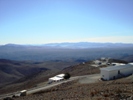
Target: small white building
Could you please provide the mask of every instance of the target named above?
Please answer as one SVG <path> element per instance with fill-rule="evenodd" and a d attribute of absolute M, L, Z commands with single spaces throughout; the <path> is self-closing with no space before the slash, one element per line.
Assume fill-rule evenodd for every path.
<path fill-rule="evenodd" d="M 49 81 L 50 82 L 48 83 L 60 81 L 64 79 L 65 74 L 60 74 L 58 75 L 57 75 L 53 77 L 49 78 L 48 82 Z"/>
<path fill-rule="evenodd" d="M 100 60 L 95 60 L 94 63 L 98 65 L 102 63 L 101 62 Z"/>
<path fill-rule="evenodd" d="M 20 91 L 20 96 L 26 96 L 27 92 L 27 90 L 24 90 Z"/>
<path fill-rule="evenodd" d="M 104 68 L 100 68 L 101 72 L 101 78 L 104 80 L 108 80 L 117 79 L 118 78 L 127 76 L 133 74 L 133 63 L 128 63 L 130 64 L 122 65 L 112 66 Z"/>

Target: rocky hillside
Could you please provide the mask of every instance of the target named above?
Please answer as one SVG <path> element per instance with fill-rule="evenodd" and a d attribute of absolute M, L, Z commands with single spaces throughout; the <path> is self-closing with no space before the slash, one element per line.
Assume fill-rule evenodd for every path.
<path fill-rule="evenodd" d="M 31 78 L 32 76 L 37 75 L 39 74 L 37 73 L 45 72 L 50 70 L 56 72 L 57 72 L 68 66 L 76 64 L 78 62 L 68 61 L 70 62 L 56 61 L 43 61 L 45 62 L 41 61 L 43 62 L 27 61 L 17 61 L 4 59 L 0 59 L 0 85 L 1 85 L 13 82 L 21 79 L 22 81 L 22 79 L 26 81 L 25 79 Z"/>
<path fill-rule="evenodd" d="M 43 67 L 39 67 L 39 68 L 31 64 L 26 62 L 12 61 L 13 60 L 0 59 L 0 85 L 4 84 L 5 83 L 12 82 L 26 76 L 32 75 L 38 73 L 38 72 L 48 70 L 48 69 Z"/>
<path fill-rule="evenodd" d="M 87 75 L 91 74 L 95 74 L 100 73 L 100 71 L 98 67 L 94 67 L 90 65 L 92 65 L 92 61 L 88 61 L 90 62 L 84 62 L 77 65 L 68 67 L 63 69 L 61 72 L 63 73 L 67 73 L 67 72 L 71 74 L 73 76 Z"/>
<path fill-rule="evenodd" d="M 24 89 L 31 88 L 37 85 L 38 84 L 45 82 L 46 82 L 49 80 L 47 79 L 61 73 L 70 73 L 72 77 L 73 76 L 77 76 L 91 74 L 97 73 L 101 72 L 99 70 L 99 68 L 92 67 L 91 64 L 93 62 L 87 62 L 83 64 L 83 63 L 78 64 L 69 66 L 69 67 L 62 69 L 64 70 L 59 71 L 51 70 L 46 70 L 45 72 L 45 70 L 33 75 L 26 77 L 20 79 L 9 85 L 5 86 L 5 87 L 0 89 L 0 93 L 8 93 L 9 91 L 10 88 L 10 91 L 15 91 Z M 72 63 L 67 63 L 70 64 Z"/>
<path fill-rule="evenodd" d="M 39 62 L 31 61 L 17 61 L 4 59 L 0 59 L 0 94 L 16 91 L 24 89 L 31 88 L 42 82 L 43 82 L 47 81 L 49 77 L 52 77 L 57 74 L 63 69 L 69 66 L 71 66 L 76 64 L 79 62 L 67 61 L 43 61 Z"/>
<path fill-rule="evenodd" d="M 71 82 L 65 83 L 50 89 L 43 91 L 39 92 L 35 94 L 23 97 L 15 98 L 13 99 L 16 100 L 133 100 L 133 76 L 130 76 L 130 77 L 117 80 L 113 81 L 100 81 L 96 83 L 84 84 L 79 84 L 78 80 Z"/>

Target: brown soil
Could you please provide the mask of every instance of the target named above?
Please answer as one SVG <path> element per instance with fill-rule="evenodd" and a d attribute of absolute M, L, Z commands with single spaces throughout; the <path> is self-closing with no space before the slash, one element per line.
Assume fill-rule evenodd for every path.
<path fill-rule="evenodd" d="M 39 92 L 35 94 L 23 97 L 15 98 L 15 100 L 115 100 L 126 99 L 133 100 L 133 81 L 129 79 L 125 78 L 121 79 L 113 81 L 100 81 L 96 83 L 86 84 L 79 84 L 78 81 L 76 81 L 65 83 L 62 84 L 53 88 L 43 91 Z"/>

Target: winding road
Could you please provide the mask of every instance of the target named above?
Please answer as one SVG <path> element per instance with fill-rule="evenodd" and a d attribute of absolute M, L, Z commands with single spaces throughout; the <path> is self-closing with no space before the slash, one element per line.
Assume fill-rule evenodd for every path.
<path fill-rule="evenodd" d="M 84 84 L 93 83 L 97 81 L 98 81 L 99 77 L 100 79 L 100 74 L 93 74 L 91 75 L 78 76 L 72 77 L 70 79 L 61 81 L 59 82 L 55 82 L 51 84 L 43 85 L 32 88 L 27 90 L 27 95 L 31 94 L 44 90 L 48 89 L 52 87 L 54 87 L 63 83 L 68 83 L 66 82 L 72 81 L 78 79 L 79 79 L 79 83 Z M 12 97 L 14 95 L 18 95 L 21 93 L 19 92 L 13 92 L 15 93 L 3 94 L 5 95 L 0 95 L 0 100 L 2 100 L 4 98 L 8 97 Z"/>

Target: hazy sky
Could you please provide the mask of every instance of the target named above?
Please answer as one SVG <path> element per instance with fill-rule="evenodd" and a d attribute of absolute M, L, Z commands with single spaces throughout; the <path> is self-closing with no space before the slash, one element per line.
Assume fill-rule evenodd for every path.
<path fill-rule="evenodd" d="M 12 43 L 21 44 L 39 44 L 59 42 L 79 42 L 83 41 L 86 42 L 116 42 L 133 43 L 133 0 L 0 0 L 0 44 Z"/>

